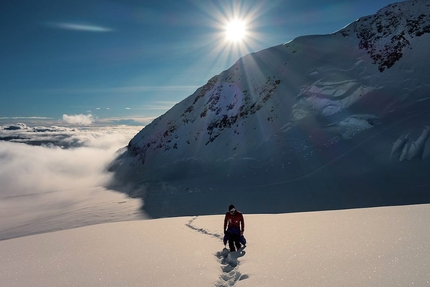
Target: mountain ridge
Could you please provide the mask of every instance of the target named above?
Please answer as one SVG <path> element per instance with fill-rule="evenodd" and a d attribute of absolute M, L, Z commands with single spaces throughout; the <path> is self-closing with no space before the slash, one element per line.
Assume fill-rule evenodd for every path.
<path fill-rule="evenodd" d="M 202 87 L 147 126 L 131 140 L 126 150 L 110 168 L 115 171 L 116 183 L 128 184 L 127 192 L 144 197 L 157 192 L 160 197 L 205 190 L 215 193 L 214 198 L 223 196 L 220 185 L 227 189 L 232 186 L 250 187 L 271 185 L 279 182 L 287 184 L 323 173 L 329 178 L 331 168 L 337 171 L 332 180 L 344 173 L 333 167 L 333 163 L 348 154 L 347 166 L 357 161 L 362 164 L 351 168 L 353 177 L 357 175 L 355 169 L 368 170 L 364 173 L 378 173 L 403 169 L 394 162 L 427 158 L 426 148 L 429 120 L 426 112 L 430 109 L 429 95 L 430 79 L 426 72 L 430 58 L 426 47 L 430 41 L 430 1 L 412 1 L 391 4 L 381 9 L 374 15 L 363 17 L 330 35 L 301 36 L 287 43 L 244 56 L 228 69 L 213 77 Z M 354 150 L 362 148 L 367 161 L 355 157 Z M 275 188 L 280 199 L 288 187 L 281 184 Z M 306 187 L 312 194 L 318 187 Z M 419 164 L 427 167 L 428 159 Z M 395 141 L 398 145 L 392 153 Z M 173 208 L 167 204 L 165 210 Z M 249 206 L 256 206 L 249 200 Z M 415 172 L 413 167 L 407 172 Z M 421 135 L 420 140 L 412 141 Z M 148 199 L 144 200 L 148 208 Z M 316 180 L 324 182 L 329 179 Z"/>

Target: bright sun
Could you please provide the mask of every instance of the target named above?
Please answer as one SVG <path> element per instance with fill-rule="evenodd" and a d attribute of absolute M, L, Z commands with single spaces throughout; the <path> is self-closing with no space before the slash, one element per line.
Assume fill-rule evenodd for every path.
<path fill-rule="evenodd" d="M 225 30 L 227 39 L 230 41 L 235 42 L 239 42 L 243 40 L 246 35 L 246 26 L 244 22 L 240 20 L 233 20 L 228 23 L 227 24 Z"/>

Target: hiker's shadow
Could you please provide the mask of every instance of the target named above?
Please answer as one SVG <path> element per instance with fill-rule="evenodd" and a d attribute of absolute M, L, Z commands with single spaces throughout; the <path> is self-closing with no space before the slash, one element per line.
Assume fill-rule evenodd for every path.
<path fill-rule="evenodd" d="M 237 260 L 239 257 L 243 257 L 246 253 L 243 249 L 242 247 L 240 250 L 233 252 L 231 252 L 231 257 Z"/>

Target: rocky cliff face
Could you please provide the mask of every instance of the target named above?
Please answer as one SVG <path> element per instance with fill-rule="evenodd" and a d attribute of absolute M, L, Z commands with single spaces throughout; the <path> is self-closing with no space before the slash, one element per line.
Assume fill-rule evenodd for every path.
<path fill-rule="evenodd" d="M 386 69 L 390 68 L 401 59 L 406 49 L 412 49 L 411 42 L 412 38 L 420 37 L 430 32 L 430 26 L 429 3 L 425 3 L 426 1 L 417 1 L 411 1 L 393 4 L 380 10 L 377 14 L 362 18 L 356 22 L 353 28 L 354 32 L 360 40 L 359 47 L 366 50 L 372 59 L 374 64 L 378 65 L 378 69 L 382 72 Z M 351 30 L 346 30 L 341 32 L 347 36 Z"/>
<path fill-rule="evenodd" d="M 126 150 L 113 165 L 118 180 L 132 182 L 134 187 L 144 185 L 146 191 L 163 189 L 178 193 L 183 189 L 196 190 L 209 189 L 221 182 L 229 186 L 235 185 L 239 188 L 276 185 L 276 190 L 283 190 L 288 184 L 325 173 L 334 179 L 345 174 L 348 168 L 354 176 L 367 169 L 371 172 L 380 172 L 393 164 L 393 160 L 409 160 L 426 158 L 425 149 L 428 135 L 415 142 L 419 151 L 402 156 L 402 149 L 410 150 L 412 136 L 417 138 L 430 123 L 430 77 L 427 71 L 430 63 L 430 0 L 399 2 L 383 8 L 374 15 L 361 18 L 335 33 L 328 35 L 299 37 L 290 42 L 245 56 L 237 61 L 231 68 L 212 78 L 201 88 L 146 127 L 131 140 Z M 330 170 L 331 166 L 347 158 L 345 169 Z M 355 167 L 359 163 L 359 173 Z"/>

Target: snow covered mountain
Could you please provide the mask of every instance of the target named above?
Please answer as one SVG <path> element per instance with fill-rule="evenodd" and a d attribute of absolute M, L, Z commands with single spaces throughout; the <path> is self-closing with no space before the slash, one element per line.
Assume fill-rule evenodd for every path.
<path fill-rule="evenodd" d="M 331 35 L 303 36 L 284 44 L 244 56 L 229 69 L 213 77 L 202 87 L 147 126 L 136 135 L 110 168 L 115 174 L 114 187 L 131 195 L 143 198 L 145 211 L 155 217 L 163 216 L 219 213 L 225 209 L 226 203 L 235 202 L 249 212 L 280 212 L 430 202 L 429 183 L 430 162 L 428 141 L 430 121 L 430 50 L 430 0 L 412 0 L 390 5 L 380 10 L 374 15 L 363 17 Z M 218 203 L 220 210 L 214 210 L 216 203 L 206 208 L 206 201 Z"/>

